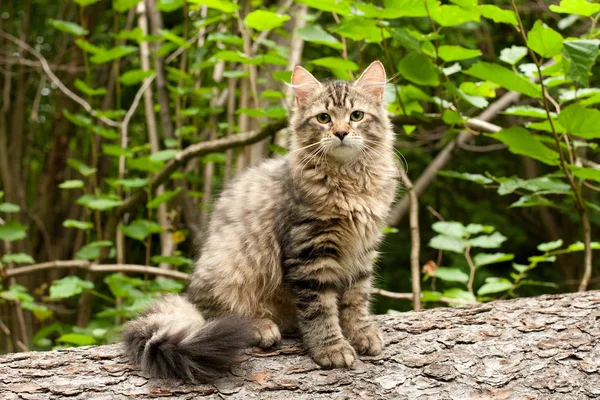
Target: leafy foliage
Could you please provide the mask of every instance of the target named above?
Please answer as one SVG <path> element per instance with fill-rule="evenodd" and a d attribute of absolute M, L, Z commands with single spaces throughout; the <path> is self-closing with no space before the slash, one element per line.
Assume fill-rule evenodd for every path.
<path fill-rule="evenodd" d="M 424 179 L 434 183 L 420 196 L 423 244 L 421 260 L 436 260 L 425 263 L 423 300 L 428 307 L 443 303 L 455 305 L 506 297 L 575 289 L 569 282 L 578 281 L 583 272 L 585 220 L 596 235 L 600 226 L 598 148 L 600 129 L 598 59 L 600 4 L 585 0 L 564 0 L 549 6 L 551 13 L 512 8 L 508 2 L 391 0 L 372 2 L 348 0 L 298 0 L 286 3 L 215 0 L 159 0 L 142 15 L 137 13 L 138 0 L 70 0 L 66 2 L 17 2 L 11 10 L 0 9 L 4 30 L 22 38 L 44 57 L 68 93 L 37 67 L 39 61 L 12 41 L 1 39 L 5 57 L 0 62 L 0 84 L 10 96 L 2 106 L 0 130 L 0 159 L 0 189 L 0 268 L 16 268 L 37 262 L 73 258 L 84 265 L 137 264 L 191 271 L 198 239 L 205 230 L 215 196 L 237 172 L 266 158 L 288 152 L 282 135 L 241 150 L 222 148 L 177 168 L 170 168 L 188 146 L 261 129 L 288 117 L 292 103 L 287 86 L 293 65 L 301 64 L 320 78 L 353 79 L 373 59 L 382 59 L 390 77 L 385 96 L 390 114 L 403 122 L 397 124 L 397 145 L 409 161 L 411 179 L 419 177 L 439 154 L 454 155 L 446 169 Z M 181 292 L 183 282 L 135 274 L 87 275 L 71 271 L 38 287 L 1 284 L 0 301 L 18 304 L 37 318 L 30 345 L 39 349 L 104 343 L 117 340 L 121 323 L 134 316 L 160 292 Z M 384 230 L 387 236 L 380 259 L 382 286 L 408 292 L 408 258 L 409 230 L 402 223 Z M 486 120 L 498 126 L 463 142 L 460 131 L 476 133 L 471 120 L 498 107 L 494 103 L 509 90 L 521 95 Z M 377 311 L 409 306 L 378 299 Z M 59 303 L 75 313 L 55 313 L 49 304 Z M 37 270 L 38 283 L 52 276 Z M 153 18 L 160 20 L 162 29 L 153 29 Z M 600 248 L 593 236 L 589 249 Z"/>

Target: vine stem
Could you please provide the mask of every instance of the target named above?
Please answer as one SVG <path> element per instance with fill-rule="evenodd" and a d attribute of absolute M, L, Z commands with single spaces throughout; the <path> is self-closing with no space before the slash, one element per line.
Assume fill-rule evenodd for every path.
<path fill-rule="evenodd" d="M 580 282 L 578 290 L 583 291 L 587 290 L 592 273 L 591 229 L 589 219 L 582 196 L 581 191 L 574 178 L 569 171 L 567 167 L 563 150 L 560 145 L 560 140 L 553 121 L 551 115 L 547 97 L 551 97 L 544 84 L 540 66 L 540 62 L 533 51 L 529 48 L 529 53 L 533 60 L 538 74 L 542 92 L 542 101 L 551 129 L 556 146 L 558 150 L 560 161 L 560 167 L 573 191 L 576 203 L 576 207 L 582 223 L 584 238 L 584 272 Z M 510 0 L 511 5 L 517 17 L 520 32 L 526 44 L 527 38 L 522 21 L 514 0 Z M 566 145 L 569 146 L 569 141 Z"/>

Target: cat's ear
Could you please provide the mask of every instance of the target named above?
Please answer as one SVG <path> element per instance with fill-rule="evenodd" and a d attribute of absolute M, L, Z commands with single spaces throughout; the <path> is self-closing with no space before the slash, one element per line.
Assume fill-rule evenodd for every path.
<path fill-rule="evenodd" d="M 322 86 L 320 82 L 309 72 L 301 66 L 296 66 L 293 71 L 291 79 L 291 85 L 294 91 L 295 96 L 298 104 L 305 100 L 308 95 L 318 89 Z"/>
<path fill-rule="evenodd" d="M 355 83 L 355 85 L 359 87 L 379 101 L 383 100 L 384 91 L 386 83 L 387 83 L 385 70 L 383 64 L 378 60 L 371 63 L 365 70 Z"/>

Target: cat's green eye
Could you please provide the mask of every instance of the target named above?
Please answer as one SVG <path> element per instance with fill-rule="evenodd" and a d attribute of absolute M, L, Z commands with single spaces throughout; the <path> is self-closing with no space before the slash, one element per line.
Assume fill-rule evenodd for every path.
<path fill-rule="evenodd" d="M 328 123 L 331 121 L 331 117 L 326 113 L 321 113 L 316 116 L 318 122 L 324 124 Z"/>
<path fill-rule="evenodd" d="M 350 119 L 355 122 L 358 121 L 362 120 L 364 116 L 364 112 L 360 111 L 353 111 L 350 116 Z"/>

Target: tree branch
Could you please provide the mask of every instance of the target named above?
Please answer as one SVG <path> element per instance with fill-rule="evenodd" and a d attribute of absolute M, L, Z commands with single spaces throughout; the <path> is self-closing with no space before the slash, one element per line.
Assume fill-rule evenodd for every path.
<path fill-rule="evenodd" d="M 212 141 L 193 144 L 175 155 L 174 158 L 167 162 L 163 169 L 154 176 L 149 184 L 153 192 L 158 186 L 164 182 L 181 166 L 194 157 L 199 157 L 210 153 L 223 151 L 229 149 L 259 142 L 261 140 L 274 134 L 278 131 L 286 127 L 288 123 L 286 120 L 279 120 L 270 124 L 258 131 L 244 133 L 229 137 L 218 139 Z M 116 210 L 117 216 L 132 209 L 143 202 L 147 196 L 145 188 L 140 188 L 124 201 L 122 205 Z"/>
<path fill-rule="evenodd" d="M 15 277 L 15 276 L 33 273 L 38 271 L 71 268 L 76 268 L 92 272 L 108 273 L 109 272 L 138 273 L 162 276 L 177 279 L 186 280 L 189 278 L 189 274 L 183 272 L 147 266 L 126 264 L 103 264 L 101 265 L 92 263 L 86 260 L 68 260 L 64 261 L 58 260 L 0 271 L 2 279 Z"/>

